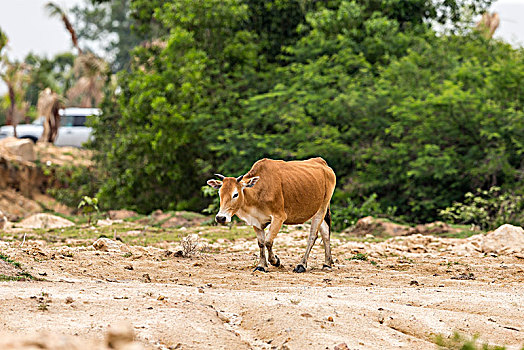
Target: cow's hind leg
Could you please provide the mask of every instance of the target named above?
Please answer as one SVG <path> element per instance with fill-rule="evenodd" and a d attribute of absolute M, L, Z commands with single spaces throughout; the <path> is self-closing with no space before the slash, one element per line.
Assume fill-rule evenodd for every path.
<path fill-rule="evenodd" d="M 321 224 L 325 214 L 325 210 L 319 210 L 313 217 L 311 223 L 311 227 L 305 254 L 304 255 L 300 263 L 295 267 L 294 272 L 298 273 L 302 273 L 306 271 L 307 264 L 307 260 L 309 256 L 311 250 L 318 236 L 318 232 L 320 224 Z"/>
<path fill-rule="evenodd" d="M 260 249 L 260 260 L 257 266 L 254 271 L 260 271 L 267 272 L 267 262 L 265 252 L 265 234 L 264 230 L 254 227 L 254 229 L 257 235 L 258 245 Z"/>
<path fill-rule="evenodd" d="M 325 263 L 323 267 L 325 269 L 331 269 L 333 262 L 330 245 L 330 228 L 325 219 L 321 224 L 319 230 L 323 241 L 325 253 Z"/>

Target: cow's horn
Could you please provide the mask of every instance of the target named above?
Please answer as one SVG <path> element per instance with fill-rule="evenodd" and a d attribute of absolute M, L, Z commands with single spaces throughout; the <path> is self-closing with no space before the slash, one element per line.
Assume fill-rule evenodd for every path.
<path fill-rule="evenodd" d="M 236 178 L 237 182 L 239 182 L 243 179 L 244 175 L 242 175 Z"/>
<path fill-rule="evenodd" d="M 226 177 L 220 174 L 214 174 L 215 176 L 222 180 Z"/>

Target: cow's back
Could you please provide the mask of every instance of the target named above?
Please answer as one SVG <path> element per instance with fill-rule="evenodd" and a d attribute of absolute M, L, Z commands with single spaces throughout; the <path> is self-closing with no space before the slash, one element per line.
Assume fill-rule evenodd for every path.
<path fill-rule="evenodd" d="M 257 199 L 261 205 L 277 208 L 283 208 L 287 216 L 286 224 L 298 224 L 303 223 L 312 217 L 332 196 L 336 180 L 334 172 L 322 158 L 315 158 L 303 161 L 291 161 L 287 162 L 279 160 L 264 159 L 255 163 L 250 171 L 246 174 L 246 178 L 260 175 L 260 180 L 254 188 Z"/>

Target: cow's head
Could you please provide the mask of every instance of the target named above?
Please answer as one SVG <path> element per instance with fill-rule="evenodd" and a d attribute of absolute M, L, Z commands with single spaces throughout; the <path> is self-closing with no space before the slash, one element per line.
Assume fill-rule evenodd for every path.
<path fill-rule="evenodd" d="M 207 181 L 208 185 L 216 189 L 219 189 L 220 203 L 220 209 L 215 218 L 217 223 L 223 224 L 231 222 L 232 217 L 244 204 L 244 188 L 254 186 L 259 179 L 259 176 L 253 177 L 247 180 L 243 180 L 243 175 L 237 178 L 231 177 L 225 177 L 219 174 L 214 175 L 222 180 L 211 179 Z"/>

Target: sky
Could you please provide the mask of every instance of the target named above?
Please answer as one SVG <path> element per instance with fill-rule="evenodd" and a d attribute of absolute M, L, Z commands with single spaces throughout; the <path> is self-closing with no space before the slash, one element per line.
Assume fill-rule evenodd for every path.
<path fill-rule="evenodd" d="M 0 0 L 0 27 L 7 34 L 9 41 L 7 53 L 10 58 L 21 60 L 30 52 L 51 57 L 58 53 L 72 50 L 71 39 L 59 18 L 49 18 L 43 6 L 50 0 Z M 524 0 L 499 0 L 492 7 L 491 11 L 498 12 L 502 22 L 495 35 L 514 45 L 524 46 Z M 63 8 L 69 8 L 88 0 L 54 0 Z M 0 81 L 0 96 L 6 92 L 6 86 Z"/>

